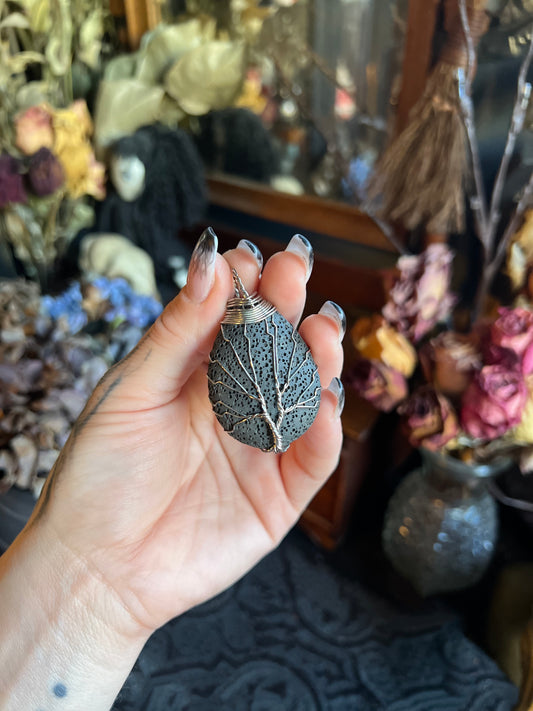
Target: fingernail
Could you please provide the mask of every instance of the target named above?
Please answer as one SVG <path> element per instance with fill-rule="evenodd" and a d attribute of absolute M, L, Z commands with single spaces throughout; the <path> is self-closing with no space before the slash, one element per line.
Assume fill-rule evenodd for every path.
<path fill-rule="evenodd" d="M 298 255 L 303 259 L 306 265 L 307 272 L 306 273 L 306 279 L 309 279 L 313 266 L 314 258 L 313 249 L 309 241 L 302 234 L 296 234 L 291 239 L 285 250 Z"/>
<path fill-rule="evenodd" d="M 339 331 L 339 340 L 342 341 L 346 330 L 346 318 L 344 310 L 339 305 L 329 299 L 323 304 L 318 313 L 326 316 L 333 320 L 337 324 Z"/>
<path fill-rule="evenodd" d="M 212 228 L 208 227 L 202 234 L 195 247 L 190 262 L 188 272 L 186 289 L 189 297 L 192 301 L 198 304 L 203 302 L 207 297 L 210 291 L 214 281 L 215 264 L 218 245 L 218 239 Z"/>
<path fill-rule="evenodd" d="M 334 394 L 337 400 L 337 404 L 335 408 L 335 416 L 340 416 L 343 410 L 345 401 L 345 393 L 343 385 L 339 378 L 334 377 L 331 382 L 327 389 Z"/>
<path fill-rule="evenodd" d="M 261 252 L 257 246 L 252 242 L 246 239 L 241 239 L 237 245 L 237 249 L 242 249 L 251 252 L 258 264 L 260 271 L 263 266 L 263 257 Z"/>

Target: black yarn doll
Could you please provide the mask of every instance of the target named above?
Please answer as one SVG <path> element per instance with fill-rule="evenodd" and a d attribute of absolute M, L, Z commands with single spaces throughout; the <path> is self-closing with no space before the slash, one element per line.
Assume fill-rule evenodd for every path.
<path fill-rule="evenodd" d="M 173 273 L 180 262 L 187 268 L 191 251 L 189 245 L 179 238 L 180 230 L 194 225 L 203 218 L 207 205 L 207 189 L 202 161 L 193 142 L 187 133 L 178 129 L 171 129 L 157 124 L 142 127 L 133 134 L 119 139 L 111 148 L 109 163 L 110 180 L 106 199 L 98 208 L 94 230 L 101 233 L 117 233 L 123 235 L 147 252 L 153 260 L 158 288 L 164 303 L 173 297 L 176 291 Z"/>

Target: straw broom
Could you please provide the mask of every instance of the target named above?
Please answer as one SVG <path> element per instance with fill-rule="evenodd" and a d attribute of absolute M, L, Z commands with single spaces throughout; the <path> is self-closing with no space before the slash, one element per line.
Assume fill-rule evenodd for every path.
<path fill-rule="evenodd" d="M 374 204 L 379 200 L 377 212 L 384 219 L 401 223 L 407 230 L 422 226 L 430 233 L 462 232 L 464 225 L 464 190 L 468 167 L 467 145 L 459 98 L 458 70 L 462 68 L 472 73 L 476 68 L 468 66 L 468 53 L 457 0 L 447 0 L 445 7 L 447 38 L 439 59 L 428 80 L 423 94 L 411 111 L 409 125 L 387 148 L 378 163 L 369 187 L 369 195 Z M 468 0 L 467 7 L 471 33 L 476 45 L 488 27 L 489 18 L 484 9 L 486 0 Z"/>

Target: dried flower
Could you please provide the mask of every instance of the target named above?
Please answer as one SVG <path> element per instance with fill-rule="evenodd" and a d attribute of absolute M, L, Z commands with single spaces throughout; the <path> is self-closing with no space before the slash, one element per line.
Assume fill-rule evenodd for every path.
<path fill-rule="evenodd" d="M 51 151 L 47 148 L 41 148 L 29 159 L 28 174 L 28 182 L 32 192 L 39 197 L 44 197 L 50 195 L 60 188 L 64 182 L 64 175 L 62 167 Z"/>
<path fill-rule="evenodd" d="M 453 255 L 445 244 L 432 244 L 421 255 L 401 257 L 398 261 L 399 277 L 389 292 L 389 300 L 382 312 L 389 323 L 413 342 L 417 342 L 438 323 L 447 319 L 456 299 L 449 293 Z"/>
<path fill-rule="evenodd" d="M 50 109 L 45 104 L 31 107 L 15 118 L 15 129 L 16 133 L 15 144 L 18 149 L 26 155 L 32 155 L 42 148 L 52 149 L 54 142 L 54 133 L 52 125 L 52 114 Z"/>
<path fill-rule="evenodd" d="M 389 412 L 407 397 L 408 391 L 407 383 L 403 375 L 399 372 L 378 361 L 372 361 L 365 359 L 360 359 L 355 365 L 347 377 L 347 384 L 351 385 L 359 395 L 368 401 L 381 411 Z"/>
<path fill-rule="evenodd" d="M 494 323 L 491 330 L 491 340 L 495 344 L 511 350 L 521 357 L 524 353 L 529 345 L 533 342 L 533 313 L 522 308 L 499 308 L 499 317 Z"/>
<path fill-rule="evenodd" d="M 450 331 L 441 334 L 430 341 L 420 354 L 420 358 L 426 377 L 440 392 L 449 397 L 456 397 L 461 395 L 467 388 L 471 380 L 473 373 L 481 367 L 481 355 L 472 340 L 467 336 Z"/>
<path fill-rule="evenodd" d="M 72 197 L 77 198 L 89 193 L 100 200 L 105 196 L 105 189 L 103 184 L 104 166 L 96 161 L 89 139 L 92 129 L 92 124 L 84 102 L 77 101 L 67 109 L 55 110 L 53 116 L 54 140 L 54 152 L 61 163 L 65 174 L 65 185 L 68 192 Z"/>
<path fill-rule="evenodd" d="M 407 377 L 412 376 L 417 360 L 416 351 L 403 335 L 387 324 L 383 317 L 375 315 L 370 318 L 365 317 L 358 320 L 352 329 L 351 336 L 355 347 L 361 356 L 370 360 L 378 360 Z"/>
<path fill-rule="evenodd" d="M 453 440 L 459 434 L 459 427 L 457 417 L 451 404 L 446 397 L 437 392 L 430 386 L 423 386 L 414 392 L 404 405 L 400 406 L 399 412 L 404 418 L 405 425 L 408 431 L 409 441 L 414 448 L 421 446 L 434 451 L 443 448 Z"/>
<path fill-rule="evenodd" d="M 27 202 L 27 196 L 23 186 L 22 167 L 21 162 L 15 158 L 7 154 L 2 154 L 0 157 L 0 208 L 3 208 L 10 204 L 23 203 Z"/>
<path fill-rule="evenodd" d="M 509 369 L 502 365 L 485 365 L 475 377 L 464 394 L 461 415 L 462 428 L 472 437 L 487 440 L 493 439 L 504 434 L 513 427 L 519 424 L 524 410 L 528 394 L 522 373 L 519 369 Z"/>

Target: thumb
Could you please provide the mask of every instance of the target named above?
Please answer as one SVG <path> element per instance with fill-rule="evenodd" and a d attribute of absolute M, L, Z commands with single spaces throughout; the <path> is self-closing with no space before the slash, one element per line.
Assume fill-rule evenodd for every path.
<path fill-rule="evenodd" d="M 186 285 L 166 308 L 138 345 L 117 368 L 122 371 L 122 380 L 114 394 L 119 397 L 123 394 L 127 397 L 129 409 L 162 405 L 175 397 L 193 372 L 207 358 L 225 312 L 226 304 L 233 292 L 231 272 L 227 262 L 222 256 L 217 254 L 218 242 L 217 236 L 211 228 L 207 228 L 198 241 L 191 257 Z"/>

